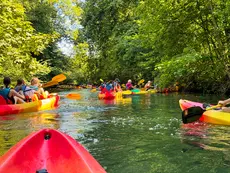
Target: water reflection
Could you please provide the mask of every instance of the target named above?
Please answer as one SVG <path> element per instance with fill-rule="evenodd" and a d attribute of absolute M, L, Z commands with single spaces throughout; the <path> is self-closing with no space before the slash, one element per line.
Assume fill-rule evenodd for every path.
<path fill-rule="evenodd" d="M 3 116 L 1 117 L 0 130 L 0 153 L 1 155 L 13 145 L 32 132 L 44 128 L 51 128 L 58 129 L 60 125 L 58 119 L 58 114 L 54 113 L 40 112 L 35 112 L 37 113 L 12 115 Z"/>
<path fill-rule="evenodd" d="M 221 126 L 208 124 L 201 122 L 195 122 L 197 123 L 192 123 L 184 125 L 182 125 L 181 135 L 182 142 L 194 146 L 207 150 L 218 151 L 227 151 L 229 150 L 230 142 L 230 135 L 228 132 L 230 128 L 229 126 Z"/>
<path fill-rule="evenodd" d="M 136 173 L 141 172 L 145 173 L 160 172 L 194 172 L 224 172 L 230 172 L 230 158 L 229 154 L 230 136 L 228 126 L 217 126 L 204 123 L 198 123 L 182 125 L 181 118 L 181 111 L 178 104 L 179 99 L 184 98 L 190 99 L 195 101 L 200 99 L 207 100 L 215 99 L 214 97 L 206 96 L 171 94 L 166 95 L 158 94 L 134 96 L 124 98 L 110 101 L 102 100 L 98 100 L 96 91 L 93 93 L 88 90 L 72 90 L 60 92 L 60 95 L 65 95 L 72 92 L 79 92 L 82 96 L 80 100 L 70 100 L 64 97 L 61 98 L 59 109 L 37 113 L 13 115 L 0 117 L 0 155 L 7 151 L 10 147 L 29 134 L 42 128 L 53 128 L 67 133 L 82 143 L 109 173 Z"/>
<path fill-rule="evenodd" d="M 128 97 L 124 98 L 123 97 L 119 97 L 114 99 L 108 100 L 104 99 L 100 100 L 106 105 L 122 105 L 131 104 L 132 102 L 132 97 Z"/>

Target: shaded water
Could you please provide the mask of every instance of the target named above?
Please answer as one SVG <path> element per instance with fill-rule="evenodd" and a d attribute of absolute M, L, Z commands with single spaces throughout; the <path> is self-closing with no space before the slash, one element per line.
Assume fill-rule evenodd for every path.
<path fill-rule="evenodd" d="M 82 100 L 72 100 L 62 97 L 60 103 L 60 107 L 55 110 L 46 111 L 37 113 L 14 115 L 0 117 L 0 155 L 4 153 L 13 145 L 32 132 L 44 128 L 54 128 L 66 133 L 73 137 L 86 147 L 89 151 L 100 163 L 105 168 L 108 173 L 132 173 L 175 172 L 179 173 L 190 172 L 194 173 L 197 172 L 230 172 L 230 132 L 230 126 L 213 125 L 202 123 L 196 123 L 185 125 L 181 124 L 181 111 L 178 104 L 179 99 L 183 98 L 195 101 L 209 102 L 215 104 L 219 98 L 212 96 L 203 96 L 172 94 L 167 95 L 161 94 L 155 94 L 143 96 L 136 96 L 128 97 L 122 100 L 108 101 L 98 100 L 96 93 L 90 93 L 89 90 L 74 90 L 66 92 L 61 92 L 60 95 L 64 95 L 71 91 L 82 94 Z"/>

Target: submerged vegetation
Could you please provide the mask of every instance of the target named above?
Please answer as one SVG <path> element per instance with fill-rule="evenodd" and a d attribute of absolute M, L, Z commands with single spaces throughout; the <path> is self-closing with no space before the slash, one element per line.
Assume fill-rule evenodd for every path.
<path fill-rule="evenodd" d="M 214 0 L 210 1 L 198 0 L 165 0 L 161 1 L 157 0 L 87 0 L 83 1 L 71 0 L 2 0 L 0 4 L 0 16 L 2 23 L 0 27 L 0 74 L 11 76 L 13 80 L 22 77 L 28 79 L 35 75 L 44 80 L 48 80 L 58 73 L 65 73 L 68 77 L 67 83 L 93 82 L 98 83 L 100 78 L 107 80 L 118 78 L 125 83 L 129 78 L 137 81 L 141 79 L 152 80 L 159 86 L 163 88 L 179 83 L 186 91 L 193 91 L 223 93 L 229 92 L 230 84 L 230 60 L 229 56 L 230 38 L 230 20 L 229 16 L 230 2 L 226 0 Z M 64 54 L 60 47 L 64 41 L 69 48 L 72 44 L 74 49 L 69 49 L 69 54 Z"/>

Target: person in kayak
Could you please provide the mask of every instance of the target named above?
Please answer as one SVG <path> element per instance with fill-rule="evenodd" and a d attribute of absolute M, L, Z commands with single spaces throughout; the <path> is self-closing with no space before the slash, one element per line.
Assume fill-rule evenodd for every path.
<path fill-rule="evenodd" d="M 151 87 L 151 81 L 148 81 L 145 85 L 144 87 L 147 92 Z"/>
<path fill-rule="evenodd" d="M 43 89 L 41 84 L 40 83 L 39 79 L 36 77 L 34 77 L 33 79 L 32 77 L 31 84 L 29 87 L 34 90 L 36 91 L 34 93 L 38 95 L 39 99 L 42 99 L 47 98 L 48 94 L 47 90 L 45 93 L 44 89 Z"/>
<path fill-rule="evenodd" d="M 34 96 L 35 90 L 34 90 L 27 86 L 24 80 L 22 79 L 18 79 L 17 82 L 17 86 L 16 84 L 15 91 L 16 91 L 22 95 L 26 96 L 25 97 L 25 101 L 27 102 L 31 102 L 32 101 Z"/>
<path fill-rule="evenodd" d="M 111 92 L 113 90 L 113 86 L 111 81 L 108 81 L 106 84 L 105 89 L 106 87 L 107 92 Z"/>
<path fill-rule="evenodd" d="M 120 85 L 120 80 L 117 78 L 116 78 L 113 83 L 115 93 L 116 92 L 122 91 L 122 89 Z"/>
<path fill-rule="evenodd" d="M 223 100 L 218 101 L 218 104 L 221 105 L 222 109 L 221 110 L 225 112 L 229 112 L 230 114 L 230 107 L 224 107 L 228 104 L 230 104 L 230 97 L 229 99 Z"/>
<path fill-rule="evenodd" d="M 101 83 L 101 84 L 99 88 L 101 92 L 100 93 L 102 94 L 106 92 L 107 92 L 106 87 L 106 83 L 105 82 Z"/>
<path fill-rule="evenodd" d="M 134 85 L 133 87 L 132 82 L 130 78 L 126 84 L 126 88 L 127 90 L 131 90 L 134 89 Z"/>
<path fill-rule="evenodd" d="M 24 103 L 25 96 L 20 94 L 13 89 L 10 89 L 11 79 L 8 77 L 4 77 L 3 82 L 4 86 L 5 86 L 4 88 L 0 90 L 0 95 L 5 99 L 7 104 L 11 104 L 16 103 L 14 104 L 20 103 Z"/>

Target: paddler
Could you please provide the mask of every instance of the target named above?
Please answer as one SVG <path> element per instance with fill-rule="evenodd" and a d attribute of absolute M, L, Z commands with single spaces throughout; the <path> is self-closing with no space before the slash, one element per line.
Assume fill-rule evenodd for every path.
<path fill-rule="evenodd" d="M 117 78 L 116 78 L 113 83 L 115 93 L 116 92 L 122 91 L 122 89 L 120 85 L 120 80 Z"/>
<path fill-rule="evenodd" d="M 18 93 L 13 89 L 10 88 L 11 80 L 9 77 L 4 77 L 3 82 L 3 83 L 5 87 L 4 88 L 0 90 L 0 95 L 5 99 L 7 104 L 11 104 L 16 103 L 14 104 L 20 103 L 24 103 L 25 97 L 25 96 Z"/>
<path fill-rule="evenodd" d="M 148 81 L 145 85 L 144 87 L 147 92 L 151 87 L 151 81 Z"/>
<path fill-rule="evenodd" d="M 22 95 L 24 95 L 26 99 L 25 100 L 26 102 L 30 102 L 32 101 L 34 96 L 35 90 L 34 90 L 27 86 L 24 80 L 22 79 L 18 79 L 17 82 L 17 86 L 16 84 L 15 91 L 16 91 Z"/>
<path fill-rule="evenodd" d="M 126 88 L 127 90 L 131 90 L 135 88 L 134 87 L 132 84 L 132 80 L 130 78 L 126 84 Z"/>
<path fill-rule="evenodd" d="M 31 85 L 29 87 L 34 90 L 35 90 L 35 95 L 36 93 L 39 97 L 39 99 L 42 99 L 47 98 L 48 94 L 48 92 L 43 89 L 41 84 L 40 83 L 39 79 L 37 77 L 33 77 L 31 81 Z"/>
<path fill-rule="evenodd" d="M 222 106 L 222 109 L 221 110 L 225 112 L 229 112 L 230 114 L 230 107 L 224 107 L 228 104 L 230 104 L 230 98 L 225 100 L 221 100 L 217 103 Z"/>

